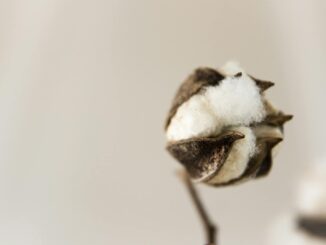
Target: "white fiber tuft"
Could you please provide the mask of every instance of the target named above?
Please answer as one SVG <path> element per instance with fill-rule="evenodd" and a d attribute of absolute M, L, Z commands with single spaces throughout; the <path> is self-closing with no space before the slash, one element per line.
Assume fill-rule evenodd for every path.
<path fill-rule="evenodd" d="M 230 61 L 228 62 L 220 68 L 217 70 L 226 76 L 232 76 L 240 72 L 244 72 L 244 69 L 240 67 L 240 64 L 236 61 Z"/>
<path fill-rule="evenodd" d="M 219 85 L 214 87 L 210 87 L 206 90 L 205 94 L 215 114 L 219 120 L 223 121 L 223 125 L 248 125 L 253 122 L 259 122 L 264 118 L 265 114 L 264 106 L 260 92 L 254 81 L 250 77 L 243 73 L 241 77 L 228 77 L 222 81 Z"/>
<path fill-rule="evenodd" d="M 259 90 L 255 83 L 250 77 L 243 73 L 241 77 L 228 77 L 221 81 L 219 85 L 208 87 L 200 93 L 193 96 L 187 101 L 180 106 L 171 121 L 167 131 L 167 136 L 168 140 L 173 141 L 188 139 L 192 137 L 207 136 L 211 136 L 219 134 L 225 127 L 242 125 L 246 126 L 252 123 L 261 121 L 265 115 L 264 103 Z"/>
<path fill-rule="evenodd" d="M 171 141 L 175 141 L 195 137 L 206 136 L 210 136 L 215 135 L 215 131 L 220 131 L 222 125 L 220 121 L 219 122 L 211 109 L 211 107 L 208 103 L 206 97 L 200 94 L 197 94 L 180 106 L 175 116 L 173 117 L 167 130 L 167 138 Z"/>

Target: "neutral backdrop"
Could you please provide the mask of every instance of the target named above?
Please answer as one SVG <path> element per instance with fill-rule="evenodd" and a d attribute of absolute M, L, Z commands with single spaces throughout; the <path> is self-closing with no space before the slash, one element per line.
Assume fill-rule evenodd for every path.
<path fill-rule="evenodd" d="M 286 126 L 286 139 L 276 159 L 272 173 L 268 178 L 229 188 L 217 189 L 199 186 L 211 214 L 220 225 L 220 240 L 222 245 L 237 245 L 241 244 L 264 245 L 270 225 L 279 213 L 291 209 L 296 182 L 306 165 L 324 153 L 325 124 L 326 54 L 326 1 L 296 0 L 279 1 L 180 0 L 176 1 L 124 0 L 90 1 L 78 0 L 0 0 L 0 245 L 99 245 L 116 244 L 159 245 L 204 244 L 203 235 L 198 218 L 191 205 L 187 194 L 174 173 L 180 166 L 166 153 L 163 123 L 176 89 L 184 78 L 197 66 L 219 67 L 229 59 L 238 60 L 253 76 L 274 81 L 277 85 L 268 92 L 269 98 L 284 111 L 295 115 L 295 119 Z"/>

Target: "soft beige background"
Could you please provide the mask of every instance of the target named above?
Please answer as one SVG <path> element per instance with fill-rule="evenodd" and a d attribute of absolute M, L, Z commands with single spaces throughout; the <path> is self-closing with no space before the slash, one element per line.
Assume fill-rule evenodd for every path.
<path fill-rule="evenodd" d="M 277 82 L 276 86 L 269 92 L 270 98 L 285 111 L 295 114 L 295 120 L 286 126 L 286 139 L 276 160 L 272 174 L 266 179 L 231 188 L 217 189 L 200 186 L 212 216 L 221 224 L 221 245 L 263 245 L 269 225 L 277 214 L 291 207 L 295 181 L 303 166 L 324 152 L 325 125 L 326 53 L 326 1 L 205 0 L 199 1 L 108 0 L 104 1 L 62 0 L 0 0 L 0 245 L 62 245 L 153 244 L 157 245 L 178 244 L 203 244 L 203 235 L 197 217 L 189 203 L 188 196 L 174 174 L 179 165 L 164 151 L 163 121 L 175 91 L 181 81 L 196 67 L 205 65 L 216 67 L 231 59 L 238 59 L 251 74 Z"/>

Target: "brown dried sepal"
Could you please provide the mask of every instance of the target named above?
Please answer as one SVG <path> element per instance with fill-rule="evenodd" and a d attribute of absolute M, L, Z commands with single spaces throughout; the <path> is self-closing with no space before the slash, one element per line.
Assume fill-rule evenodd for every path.
<path fill-rule="evenodd" d="M 266 116 L 263 122 L 263 123 L 271 126 L 282 127 L 284 124 L 285 123 L 289 121 L 293 118 L 293 115 L 289 115 L 285 114 L 281 111 L 275 114 L 270 114 Z"/>
<path fill-rule="evenodd" d="M 233 143 L 237 140 L 241 139 L 245 136 L 239 132 L 233 131 L 229 131 L 217 137 L 203 137 L 184 140 L 173 142 L 168 143 L 167 148 L 171 155 L 175 158 L 182 164 L 183 164 L 192 179 L 197 180 L 205 178 L 210 176 L 218 171 L 222 167 L 232 148 Z"/>
<path fill-rule="evenodd" d="M 256 178 L 264 176 L 268 174 L 272 166 L 272 156 L 271 154 L 272 148 L 282 141 L 282 138 L 259 138 L 261 139 L 257 139 L 257 152 L 250 160 L 244 172 L 240 177 L 236 178 L 224 183 L 212 184 L 209 185 L 218 186 L 223 186 L 241 183 L 249 179 Z"/>
<path fill-rule="evenodd" d="M 261 92 L 263 92 L 270 88 L 271 87 L 275 85 L 274 83 L 270 81 L 266 81 L 264 80 L 258 79 L 250 75 L 249 75 L 255 82 L 258 87 L 259 87 Z"/>

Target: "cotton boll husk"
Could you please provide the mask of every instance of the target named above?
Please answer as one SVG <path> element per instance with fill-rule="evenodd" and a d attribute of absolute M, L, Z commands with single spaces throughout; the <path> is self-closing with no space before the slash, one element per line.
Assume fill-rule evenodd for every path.
<path fill-rule="evenodd" d="M 246 136 L 244 138 L 235 142 L 230 153 L 225 162 L 223 166 L 214 177 L 210 179 L 208 183 L 213 184 L 225 183 L 241 176 L 244 172 L 246 168 L 248 162 L 255 152 L 256 148 L 256 138 L 252 130 L 248 127 L 231 127 L 230 130 L 238 131 Z"/>
<path fill-rule="evenodd" d="M 219 85 L 214 87 L 210 87 L 206 90 L 205 95 L 211 106 L 218 119 L 222 121 L 224 125 L 249 125 L 250 123 L 257 122 L 261 121 L 265 115 L 265 111 L 263 101 L 259 89 L 251 78 L 245 74 L 241 74 L 243 75 L 239 77 L 228 77 L 223 80 Z"/>
<path fill-rule="evenodd" d="M 266 98 L 265 94 L 263 94 L 263 101 L 265 109 L 267 115 L 270 114 L 276 114 L 280 111 Z"/>
<path fill-rule="evenodd" d="M 275 126 L 263 125 L 259 125 L 253 128 L 256 138 L 283 138 L 283 134 L 280 128 Z M 272 149 L 272 153 L 274 157 L 278 152 L 280 148 L 280 144 L 278 144 Z"/>
<path fill-rule="evenodd" d="M 305 216 L 312 217 L 322 218 L 326 219 L 326 158 L 317 161 L 306 171 L 301 182 L 299 186 L 299 191 L 297 199 L 297 208 L 299 213 Z"/>
<path fill-rule="evenodd" d="M 279 127 L 277 127 L 266 125 L 259 125 L 255 127 L 254 128 L 254 132 L 257 138 L 259 137 L 260 138 L 268 137 L 275 138 L 282 138 L 283 136 L 283 135 Z"/>

